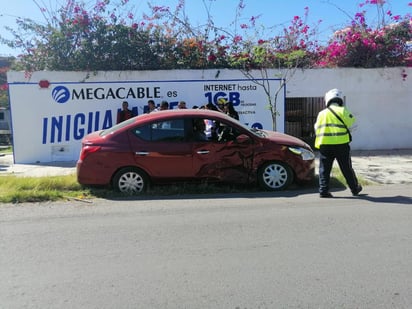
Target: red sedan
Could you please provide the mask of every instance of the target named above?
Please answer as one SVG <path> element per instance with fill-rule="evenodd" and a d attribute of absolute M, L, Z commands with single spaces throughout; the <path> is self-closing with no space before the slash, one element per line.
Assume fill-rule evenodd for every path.
<path fill-rule="evenodd" d="M 121 192 L 137 194 L 145 191 L 150 184 L 200 181 L 207 182 L 246 183 L 258 185 L 267 190 L 281 190 L 287 188 L 291 183 L 312 181 L 314 174 L 314 154 L 311 148 L 300 139 L 276 132 L 249 128 L 220 112 L 198 109 L 156 111 L 135 117 L 105 130 L 97 131 L 84 137 L 81 151 L 77 166 L 77 179 L 81 185 L 109 185 Z"/>

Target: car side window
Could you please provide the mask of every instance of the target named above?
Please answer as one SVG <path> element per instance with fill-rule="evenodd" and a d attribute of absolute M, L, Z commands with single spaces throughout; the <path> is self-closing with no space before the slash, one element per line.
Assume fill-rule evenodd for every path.
<path fill-rule="evenodd" d="M 223 142 L 234 141 L 240 133 L 238 129 L 229 125 L 224 124 L 220 124 L 218 128 L 217 139 L 218 142 Z"/>
<path fill-rule="evenodd" d="M 205 131 L 204 129 L 207 139 L 207 140 L 216 141 L 217 141 L 218 127 L 218 122 L 212 119 L 204 119 L 205 127 Z"/>
<path fill-rule="evenodd" d="M 149 141 L 157 142 L 158 141 L 177 141 L 177 142 L 185 140 L 184 121 L 183 119 L 179 119 L 175 120 L 170 120 L 153 123 L 147 125 L 136 127 L 133 132 L 136 136 L 144 140 Z"/>
<path fill-rule="evenodd" d="M 206 128 L 205 120 L 201 118 L 194 118 L 192 124 L 192 136 L 194 141 L 207 141 Z"/>
<path fill-rule="evenodd" d="M 149 125 L 143 125 L 145 126 L 140 126 L 133 129 L 133 134 L 139 138 L 146 141 L 150 141 L 151 139 L 151 126 Z"/>

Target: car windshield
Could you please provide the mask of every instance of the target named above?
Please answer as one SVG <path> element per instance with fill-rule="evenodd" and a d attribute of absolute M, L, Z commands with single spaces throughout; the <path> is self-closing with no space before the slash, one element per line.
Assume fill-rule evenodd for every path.
<path fill-rule="evenodd" d="M 265 137 L 268 135 L 265 132 L 260 129 L 256 128 L 250 128 L 249 130 L 256 135 L 260 137 Z"/>
<path fill-rule="evenodd" d="M 260 129 L 256 128 L 252 128 L 248 127 L 240 122 L 235 120 L 233 121 L 231 118 L 231 121 L 236 122 L 239 125 L 246 130 L 250 132 L 259 137 L 266 137 L 266 134 Z"/>

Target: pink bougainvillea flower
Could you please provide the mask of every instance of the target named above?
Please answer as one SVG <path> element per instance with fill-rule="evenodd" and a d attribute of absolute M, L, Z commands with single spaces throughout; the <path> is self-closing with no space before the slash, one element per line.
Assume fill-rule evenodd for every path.
<path fill-rule="evenodd" d="M 233 40 L 233 41 L 235 44 L 241 42 L 242 41 L 242 37 L 239 35 L 238 35 L 234 37 Z"/>
<path fill-rule="evenodd" d="M 213 53 L 208 56 L 208 61 L 211 62 L 215 62 L 217 58 Z"/>
<path fill-rule="evenodd" d="M 375 5 L 382 5 L 386 3 L 386 1 L 384 0 L 370 0 L 369 3 Z M 368 3 L 368 1 L 365 2 Z"/>

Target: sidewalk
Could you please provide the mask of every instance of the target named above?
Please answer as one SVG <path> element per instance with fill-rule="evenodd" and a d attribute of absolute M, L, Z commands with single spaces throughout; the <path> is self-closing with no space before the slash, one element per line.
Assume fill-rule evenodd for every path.
<path fill-rule="evenodd" d="M 381 184 L 412 184 L 412 149 L 404 150 L 374 150 L 352 151 L 352 157 L 354 170 L 360 177 L 373 182 Z M 0 150 L 0 175 L 32 176 L 37 177 L 67 175 L 76 173 L 76 162 L 55 162 L 39 164 L 13 164 L 13 158 L 12 154 L 2 154 Z M 316 165 L 320 161 L 316 158 Z"/>
<path fill-rule="evenodd" d="M 51 176 L 68 175 L 76 173 L 76 161 L 68 162 L 56 162 L 33 164 L 13 164 L 13 154 L 2 154 L 0 150 L 0 176 L 5 175 L 25 176 L 40 177 Z"/>
<path fill-rule="evenodd" d="M 374 150 L 352 151 L 352 161 L 355 172 L 361 177 L 372 182 L 383 184 L 412 184 L 412 149 L 405 149 L 401 150 Z"/>

